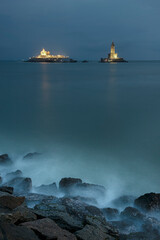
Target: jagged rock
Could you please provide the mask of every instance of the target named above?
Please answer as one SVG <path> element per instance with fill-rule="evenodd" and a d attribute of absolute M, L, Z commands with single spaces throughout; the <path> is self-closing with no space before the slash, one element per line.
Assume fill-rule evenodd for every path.
<path fill-rule="evenodd" d="M 143 221 L 145 217 L 145 215 L 141 213 L 138 209 L 132 207 L 128 207 L 124 209 L 125 210 L 121 212 L 120 217 L 125 219 L 129 219 L 135 221 Z"/>
<path fill-rule="evenodd" d="M 34 221 L 21 224 L 23 226 L 27 226 L 25 227 L 29 228 L 38 233 L 38 235 L 42 237 L 44 239 L 51 240 L 55 239 L 60 240 L 76 240 L 76 237 L 71 233 L 67 231 L 62 229 L 52 220 L 48 218 L 43 218 L 45 219 L 42 219 Z"/>
<path fill-rule="evenodd" d="M 42 203 L 46 204 L 49 203 L 55 203 L 59 201 L 57 197 L 53 196 L 46 195 L 34 193 L 27 193 L 26 195 L 25 193 L 26 202 L 27 206 L 31 208 L 34 208 L 35 205 Z"/>
<path fill-rule="evenodd" d="M 0 155 L 0 164 L 8 164 L 12 163 L 11 159 L 9 158 L 8 154 L 4 154 Z"/>
<path fill-rule="evenodd" d="M 0 209 L 0 221 L 2 222 L 13 223 L 17 225 L 24 222 L 32 221 L 37 219 L 37 217 L 31 210 L 26 207 L 22 206 L 20 206 L 13 210 L 9 210 L 9 208 L 6 212 L 6 209 Z"/>
<path fill-rule="evenodd" d="M 75 234 L 79 240 L 114 240 L 119 239 L 118 236 L 118 232 L 109 225 L 105 220 L 105 219 L 98 217 L 86 217 L 86 224 L 84 228 L 83 229 L 76 232 L 75 233 Z"/>
<path fill-rule="evenodd" d="M 106 221 L 104 217 L 96 216 L 86 216 L 85 221 L 85 225 L 90 225 L 96 228 L 99 228 L 100 230 L 113 237 L 116 239 L 117 239 L 119 235 L 117 230 L 112 225 Z"/>
<path fill-rule="evenodd" d="M 14 191 L 13 187 L 9 187 L 5 186 L 7 187 L 3 186 L 1 188 L 0 186 L 0 191 L 3 192 L 11 194 L 13 194 L 13 189 Z"/>
<path fill-rule="evenodd" d="M 62 178 L 59 183 L 59 189 L 62 191 L 67 192 L 67 193 L 71 191 L 73 187 L 75 187 L 77 184 L 82 183 L 82 180 L 78 178 Z"/>
<path fill-rule="evenodd" d="M 10 181 L 15 178 L 20 177 L 22 177 L 22 172 L 19 170 L 15 170 L 17 171 L 6 174 L 5 179 L 6 183 L 8 181 Z"/>
<path fill-rule="evenodd" d="M 13 224 L 4 223 L 0 222 L 0 239 L 5 240 L 39 240 L 39 239 L 34 232 L 30 229 L 26 227 L 21 226 L 17 226 Z"/>
<path fill-rule="evenodd" d="M 113 237 L 104 232 L 100 229 L 96 227 L 90 225 L 86 225 L 83 229 L 76 232 L 75 234 L 79 240 L 112 240 L 117 239 Z"/>
<path fill-rule="evenodd" d="M 103 208 L 102 211 L 104 215 L 107 219 L 108 220 L 114 220 L 118 218 L 119 217 L 119 213 L 118 209 L 112 208 Z"/>
<path fill-rule="evenodd" d="M 40 154 L 41 153 L 34 152 L 33 153 L 29 153 L 24 156 L 23 159 L 32 159 L 39 156 Z"/>
<path fill-rule="evenodd" d="M 32 182 L 31 178 L 17 177 L 18 178 L 14 178 L 13 180 L 7 182 L 2 186 L 6 186 L 13 187 L 15 192 L 18 193 L 25 193 L 29 192 L 32 188 Z"/>
<path fill-rule="evenodd" d="M 133 196 L 128 195 L 124 195 L 124 196 L 119 197 L 115 199 L 111 202 L 112 205 L 116 207 L 123 208 L 130 206 L 133 206 L 134 204 L 135 197 Z"/>
<path fill-rule="evenodd" d="M 38 187 L 36 187 L 35 186 L 34 191 L 38 192 L 42 194 L 49 195 L 53 195 L 57 194 L 57 187 L 56 183 L 51 183 L 53 184 L 46 185 L 42 185 Z"/>
<path fill-rule="evenodd" d="M 45 217 L 49 218 L 53 220 L 62 228 L 71 231 L 69 232 L 74 232 L 78 230 L 83 228 L 83 225 L 82 220 L 79 219 L 79 218 L 69 214 L 67 211 L 65 206 L 59 203 L 49 203 L 47 204 L 42 204 L 36 205 L 34 209 L 34 213 L 39 217 Z"/>
<path fill-rule="evenodd" d="M 23 204 L 25 200 L 25 197 L 16 197 L 6 193 L 0 192 L 0 207 L 6 207 L 10 209 L 14 209 L 19 206 Z"/>
<path fill-rule="evenodd" d="M 151 240 L 153 238 L 154 239 L 159 237 L 160 240 L 160 221 L 159 221 L 156 219 L 152 217 L 147 217 L 142 225 L 142 230 L 148 234 L 148 237 L 149 235 Z"/>
<path fill-rule="evenodd" d="M 144 211 L 150 212 L 155 211 L 160 211 L 160 192 L 159 194 L 153 193 L 148 193 L 141 196 L 135 200 L 135 206 L 139 207 L 140 208 Z"/>

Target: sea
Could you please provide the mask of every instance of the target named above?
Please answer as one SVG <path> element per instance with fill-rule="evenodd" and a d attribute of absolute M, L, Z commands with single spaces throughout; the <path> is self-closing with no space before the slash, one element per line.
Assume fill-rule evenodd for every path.
<path fill-rule="evenodd" d="M 87 182 L 104 185 L 111 197 L 122 193 L 136 195 L 148 192 L 160 192 L 160 186 L 160 65 L 160 61 L 131 61 L 127 63 L 109 64 L 95 62 L 58 64 L 54 63 L 29 63 L 18 61 L 0 61 L 0 154 L 8 153 L 14 163 L 11 170 L 21 169 L 25 175 L 31 177 L 35 186 L 57 182 L 64 177 L 75 177 Z M 34 152 L 41 153 L 37 157 L 30 159 L 22 159 L 26 154 Z M 5 170 L 0 166 L 0 172 Z"/>

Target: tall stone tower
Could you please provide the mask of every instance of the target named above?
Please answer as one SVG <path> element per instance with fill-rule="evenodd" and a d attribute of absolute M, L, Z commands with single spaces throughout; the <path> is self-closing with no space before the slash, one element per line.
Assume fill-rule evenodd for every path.
<path fill-rule="evenodd" d="M 118 55 L 115 51 L 115 46 L 114 42 L 112 42 L 110 56 L 109 57 L 110 59 L 114 59 L 118 58 Z"/>

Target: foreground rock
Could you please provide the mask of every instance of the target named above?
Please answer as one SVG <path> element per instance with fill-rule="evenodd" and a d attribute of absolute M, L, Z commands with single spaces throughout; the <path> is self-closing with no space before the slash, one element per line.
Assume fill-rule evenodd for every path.
<path fill-rule="evenodd" d="M 7 155 L 9 154 L 4 154 L 0 155 L 0 164 L 11 164 L 12 162 L 9 156 Z"/>
<path fill-rule="evenodd" d="M 21 206 L 17 207 L 17 208 L 13 210 L 4 208 L 0 208 L 0 221 L 3 222 L 9 223 L 13 223 L 17 225 L 21 223 L 37 220 L 37 216 L 31 211 L 33 210 L 26 208 L 28 207 L 22 206 Z"/>
<path fill-rule="evenodd" d="M 5 240 L 39 240 L 39 239 L 34 232 L 30 229 L 26 227 L 20 226 L 15 226 L 14 224 L 10 224 L 2 222 L 0 222 L 0 239 Z"/>
<path fill-rule="evenodd" d="M 25 197 L 16 197 L 6 193 L 2 192 L 0 192 L 0 207 L 5 207 L 10 209 L 14 209 L 23 204 L 25 200 Z"/>
<path fill-rule="evenodd" d="M 65 230 L 64 230 L 57 225 L 54 221 L 48 218 L 43 218 L 45 219 L 35 220 L 37 221 L 27 222 L 20 225 L 25 226 L 27 226 L 26 227 L 35 231 L 41 238 L 41 239 L 54 240 L 52 239 L 63 240 L 76 240 L 77 238 L 71 233 Z"/>
<path fill-rule="evenodd" d="M 143 210 L 143 211 L 152 212 L 152 211 L 154 212 L 158 211 L 159 213 L 160 209 L 160 194 L 153 193 L 149 193 L 144 195 L 136 199 L 134 203 L 135 203 L 135 207 L 136 206 Z"/>

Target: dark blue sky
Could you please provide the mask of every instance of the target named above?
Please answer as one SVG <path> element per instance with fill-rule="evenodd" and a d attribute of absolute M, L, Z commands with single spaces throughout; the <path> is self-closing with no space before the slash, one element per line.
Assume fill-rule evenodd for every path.
<path fill-rule="evenodd" d="M 98 59 L 107 56 L 112 41 L 115 42 L 117 51 L 121 57 L 128 59 L 148 60 L 153 59 L 157 60 L 160 59 L 160 16 L 159 12 L 160 6 L 160 0 L 26 0 L 0 0 L 0 52 L 1 54 L 0 59 L 23 59 L 38 54 L 43 47 L 49 50 L 53 53 L 65 54 L 78 59 Z"/>

